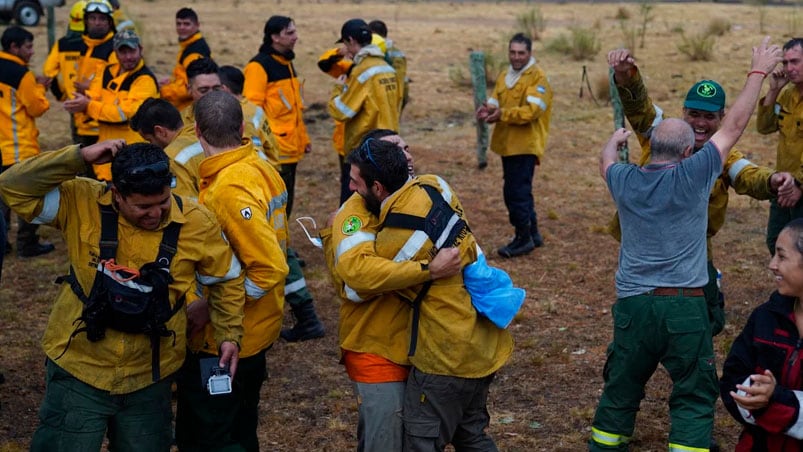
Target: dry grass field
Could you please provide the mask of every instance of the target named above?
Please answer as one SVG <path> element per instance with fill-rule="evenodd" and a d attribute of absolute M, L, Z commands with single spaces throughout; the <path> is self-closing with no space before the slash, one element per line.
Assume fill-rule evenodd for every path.
<path fill-rule="evenodd" d="M 503 451 L 583 451 L 602 384 L 601 372 L 611 332 L 610 307 L 615 298 L 613 279 L 617 258 L 618 244 L 603 231 L 614 209 L 597 168 L 598 152 L 613 128 L 611 108 L 602 100 L 595 104 L 581 78 L 585 67 L 594 94 L 599 98 L 607 88 L 606 51 L 626 43 L 628 34 L 641 26 L 640 3 L 613 4 L 575 3 L 538 5 L 545 22 L 533 52 L 549 75 L 556 96 L 548 152 L 537 172 L 534 193 L 546 244 L 528 257 L 502 261 L 492 252 L 512 234 L 502 200 L 500 160 L 491 154 L 486 170 L 477 170 L 471 90 L 454 81 L 458 72 L 467 73 L 468 51 L 482 49 L 504 61 L 507 38 L 517 30 L 517 16 L 535 8 L 534 3 L 428 2 L 365 3 L 344 1 L 130 0 L 123 5 L 142 30 L 147 62 L 158 75 L 169 75 L 175 56 L 174 11 L 183 5 L 192 6 L 200 15 L 202 29 L 219 63 L 243 66 L 259 47 L 265 20 L 274 13 L 293 16 L 299 31 L 296 66 L 303 78 L 308 120 L 314 149 L 299 166 L 294 216 L 314 216 L 321 224 L 338 203 L 336 156 L 330 146 L 331 123 L 325 108 L 332 81 L 316 67 L 317 56 L 335 43 L 342 23 L 351 17 L 386 20 L 392 39 L 407 53 L 412 99 L 404 113 L 401 129 L 414 154 L 418 173 L 437 173 L 452 183 L 467 210 L 472 229 L 491 257 L 492 264 L 505 268 L 529 296 L 511 329 L 517 343 L 514 356 L 498 375 L 490 396 L 491 433 Z M 294 229 L 294 246 L 307 262 L 306 277 L 328 331 L 325 339 L 295 344 L 277 342 L 268 353 L 270 377 L 263 390 L 260 421 L 261 449 L 272 451 L 346 451 L 356 445 L 356 404 L 347 376 L 337 361 L 337 303 L 320 254 Z M 699 78 L 715 78 L 725 87 L 731 101 L 744 83 L 752 48 L 766 32 L 779 44 L 799 30 L 803 13 L 793 6 L 761 8 L 747 5 L 688 3 L 652 5 L 643 45 L 634 49 L 654 100 L 671 116 L 679 115 L 684 92 Z M 55 255 L 26 260 L 7 258 L 0 291 L 0 369 L 6 380 L 0 387 L 0 451 L 26 450 L 37 423 L 37 411 L 43 392 L 43 353 L 38 345 L 56 289 L 53 279 L 67 270 L 62 238 L 52 229 L 42 228 L 42 234 L 58 246 Z M 768 204 L 732 194 L 726 226 L 715 239 L 715 262 L 722 271 L 728 316 L 728 327 L 714 340 L 720 364 L 751 309 L 773 290 L 764 238 Z M 661 369 L 649 384 L 638 418 L 632 451 L 666 450 L 668 379 Z M 547 43 L 578 28 L 589 30 L 602 49 L 588 61 L 575 61 L 564 53 L 547 52 Z M 683 35 L 691 37 L 710 28 L 713 21 L 727 24 L 725 33 L 716 39 L 710 61 L 692 61 L 677 49 Z M 53 100 L 51 109 L 39 122 L 43 149 L 56 149 L 69 143 L 67 113 Z M 760 165 L 774 165 L 776 136 L 760 137 L 751 125 L 738 147 Z M 715 435 L 726 450 L 733 448 L 739 428 L 718 402 Z M 31 66 L 39 73 L 47 52 L 45 27 L 34 28 L 36 52 Z M 67 8 L 56 11 L 59 35 L 66 27 Z M 638 144 L 631 140 L 632 160 L 638 152 Z"/>

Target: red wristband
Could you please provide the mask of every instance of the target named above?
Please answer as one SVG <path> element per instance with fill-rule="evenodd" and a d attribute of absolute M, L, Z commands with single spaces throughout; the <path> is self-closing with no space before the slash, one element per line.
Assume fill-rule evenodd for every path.
<path fill-rule="evenodd" d="M 747 77 L 751 76 L 753 74 L 758 74 L 762 75 L 763 78 L 766 78 L 767 74 L 766 72 L 758 70 L 753 70 L 749 72 L 748 71 Z"/>

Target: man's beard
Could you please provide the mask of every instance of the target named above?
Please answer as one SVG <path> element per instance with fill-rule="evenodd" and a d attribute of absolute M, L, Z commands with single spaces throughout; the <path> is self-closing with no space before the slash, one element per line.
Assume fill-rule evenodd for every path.
<path fill-rule="evenodd" d="M 380 215 L 381 207 L 381 202 L 374 194 L 369 192 L 364 198 L 365 205 L 368 211 L 374 215 L 378 217 Z"/>

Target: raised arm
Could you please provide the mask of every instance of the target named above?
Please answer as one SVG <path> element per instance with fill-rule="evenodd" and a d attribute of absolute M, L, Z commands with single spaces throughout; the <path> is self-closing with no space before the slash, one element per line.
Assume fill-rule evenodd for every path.
<path fill-rule="evenodd" d="M 625 143 L 632 132 L 628 131 L 622 127 L 614 132 L 609 140 L 603 148 L 600 157 L 600 174 L 603 179 L 606 179 L 607 170 L 612 165 L 618 161 L 618 150 L 619 146 Z"/>
<path fill-rule="evenodd" d="M 759 46 L 753 48 L 752 63 L 743 89 L 723 120 L 721 128 L 715 133 L 711 139 L 720 153 L 721 159 L 725 161 L 730 150 L 742 134 L 756 106 L 764 79 L 767 75 L 771 73 L 780 61 L 782 53 L 780 47 L 776 45 L 769 45 L 769 37 L 765 37 Z"/>

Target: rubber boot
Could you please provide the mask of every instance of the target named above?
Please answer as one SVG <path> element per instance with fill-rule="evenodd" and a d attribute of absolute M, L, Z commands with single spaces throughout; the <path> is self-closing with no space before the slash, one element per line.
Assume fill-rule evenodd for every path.
<path fill-rule="evenodd" d="M 530 231 L 530 224 L 523 227 L 517 227 L 515 237 L 509 244 L 498 249 L 498 254 L 502 257 L 507 258 L 519 256 L 527 254 L 533 251 L 535 247 Z"/>
<path fill-rule="evenodd" d="M 539 247 L 543 246 L 543 238 L 540 233 L 538 229 L 537 223 L 531 223 L 530 230 L 530 234 L 535 248 L 539 248 Z"/>
<path fill-rule="evenodd" d="M 293 342 L 304 341 L 323 337 L 325 333 L 324 327 L 318 318 L 314 308 L 313 302 L 311 300 L 296 306 L 290 306 L 295 320 L 295 325 L 289 329 L 283 329 L 280 334 L 283 339 L 289 342 Z"/>

